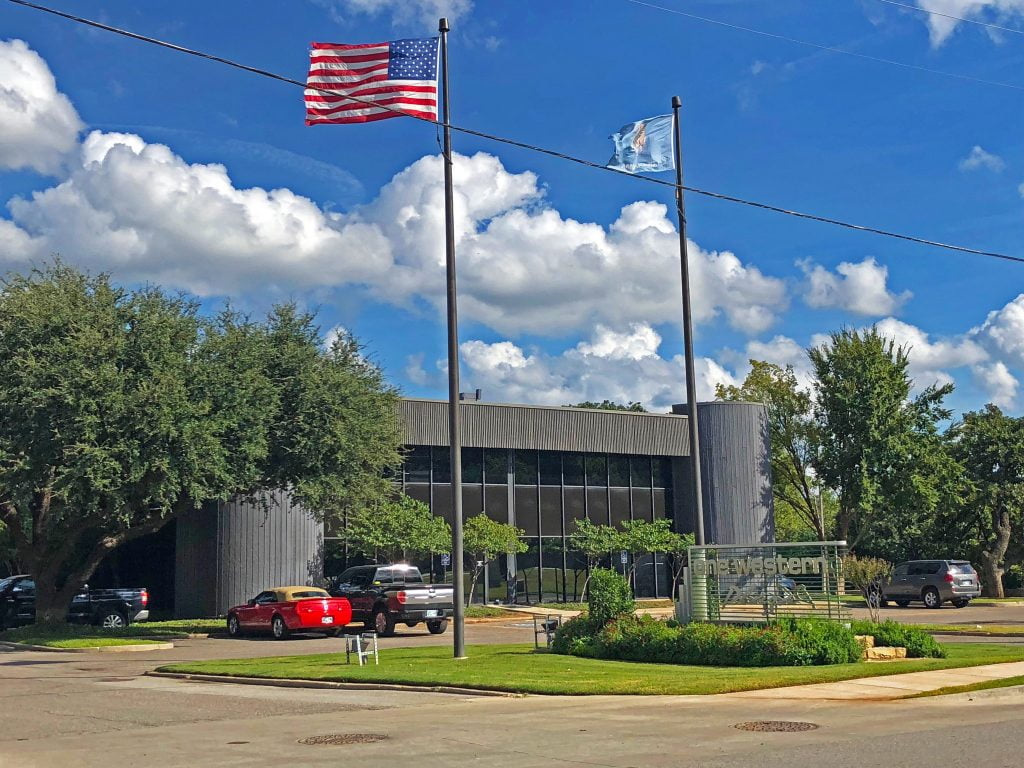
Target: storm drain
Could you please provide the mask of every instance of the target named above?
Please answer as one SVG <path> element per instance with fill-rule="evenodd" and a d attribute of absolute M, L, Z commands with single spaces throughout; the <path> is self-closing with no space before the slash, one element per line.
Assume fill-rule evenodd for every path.
<path fill-rule="evenodd" d="M 818 725 L 810 722 L 792 721 L 751 721 L 739 723 L 734 725 L 735 728 L 746 731 L 761 732 L 800 732 L 813 730 L 818 728 Z"/>
<path fill-rule="evenodd" d="M 383 734 L 363 733 L 350 733 L 346 734 L 330 734 L 307 737 L 298 741 L 299 744 L 314 745 L 348 745 L 373 743 L 385 740 L 387 736 Z"/>

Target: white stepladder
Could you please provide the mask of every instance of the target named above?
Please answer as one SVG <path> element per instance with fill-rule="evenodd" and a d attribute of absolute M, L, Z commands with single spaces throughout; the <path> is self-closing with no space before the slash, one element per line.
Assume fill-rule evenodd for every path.
<path fill-rule="evenodd" d="M 346 663 L 350 664 L 352 655 L 356 656 L 359 665 L 363 666 L 368 658 L 372 656 L 375 665 L 379 664 L 377 632 L 364 632 L 358 634 L 346 635 Z"/>

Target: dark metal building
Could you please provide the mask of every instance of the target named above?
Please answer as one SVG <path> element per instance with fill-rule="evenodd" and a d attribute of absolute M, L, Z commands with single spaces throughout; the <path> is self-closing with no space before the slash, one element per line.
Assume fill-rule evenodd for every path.
<path fill-rule="evenodd" d="M 617 526 L 628 520 L 669 518 L 678 532 L 693 531 L 686 461 L 689 451 L 685 413 L 662 414 L 470 402 L 463 404 L 463 514 L 481 514 L 522 528 L 528 552 L 493 563 L 487 575 L 487 597 L 532 602 L 578 599 L 586 574 L 584 560 L 567 545 L 578 519 Z M 275 503 L 251 509 L 241 504 L 220 504 L 212 514 L 195 514 L 177 521 L 174 611 L 180 615 L 216 615 L 272 584 L 303 583 L 320 578 L 324 565 L 330 576 L 352 562 L 338 539 L 301 510 L 290 508 L 282 493 Z M 708 539 L 716 543 L 755 543 L 774 539 L 766 416 L 763 406 L 743 403 L 708 403 L 698 405 Z M 397 482 L 408 496 L 424 501 L 437 515 L 450 516 L 451 494 L 446 401 L 403 399 L 399 409 L 408 454 Z M 663 555 L 636 562 L 637 596 L 668 596 L 670 577 Z M 445 568 L 441 557 L 419 564 L 440 579 Z M 612 552 L 607 564 L 624 570 L 634 564 Z"/>

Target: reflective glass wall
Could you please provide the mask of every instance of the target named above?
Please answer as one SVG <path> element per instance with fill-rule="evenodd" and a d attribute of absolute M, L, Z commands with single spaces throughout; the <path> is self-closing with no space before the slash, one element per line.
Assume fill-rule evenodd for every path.
<path fill-rule="evenodd" d="M 578 601 L 586 576 L 586 559 L 569 549 L 567 541 L 578 520 L 588 519 L 597 524 L 619 525 L 628 520 L 672 517 L 672 484 L 671 459 L 666 457 L 518 450 L 467 448 L 463 450 L 463 506 L 465 518 L 482 512 L 497 521 L 512 523 L 524 531 L 528 552 L 492 564 L 487 575 L 487 597 L 504 600 L 513 597 L 519 602 Z M 449 449 L 443 447 L 409 446 L 400 481 L 403 492 L 428 504 L 434 513 L 450 519 L 451 494 Z M 641 597 L 666 597 L 671 583 L 663 555 L 643 557 L 636 565 L 636 594 Z M 633 564 L 627 555 L 623 563 L 621 553 L 610 553 L 605 564 L 626 573 Z M 436 557 L 432 566 L 437 578 L 441 576 L 441 559 Z M 483 598 L 483 584 L 477 588 L 476 600 Z"/>

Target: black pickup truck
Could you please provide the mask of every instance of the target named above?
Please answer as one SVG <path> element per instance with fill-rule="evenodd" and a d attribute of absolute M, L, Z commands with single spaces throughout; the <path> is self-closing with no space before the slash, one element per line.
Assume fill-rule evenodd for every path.
<path fill-rule="evenodd" d="M 149 615 L 148 606 L 149 596 L 147 588 L 127 589 L 104 589 L 90 590 L 87 586 L 72 599 L 67 616 L 67 622 L 92 624 L 108 628 L 121 628 L 133 622 L 147 620 Z M 18 575 L 0 580 L 0 630 L 34 623 L 35 618 L 35 584 L 31 575 Z"/>
<path fill-rule="evenodd" d="M 354 622 L 362 622 L 367 628 L 375 630 L 380 636 L 392 636 L 397 623 L 404 623 L 411 628 L 424 621 L 430 633 L 441 634 L 446 630 L 453 608 L 453 589 L 451 585 L 425 584 L 418 568 L 404 564 L 354 566 L 329 582 L 328 590 L 332 596 L 347 598 L 351 604 Z"/>

